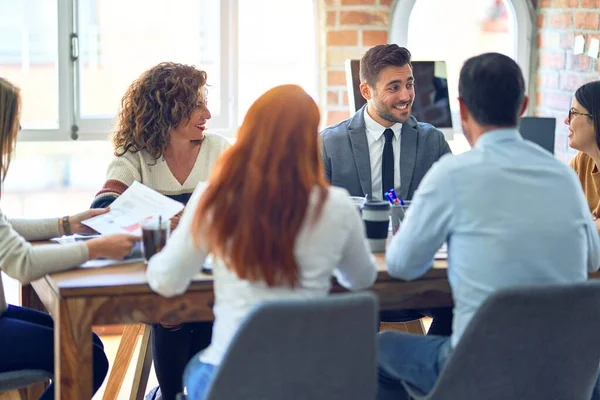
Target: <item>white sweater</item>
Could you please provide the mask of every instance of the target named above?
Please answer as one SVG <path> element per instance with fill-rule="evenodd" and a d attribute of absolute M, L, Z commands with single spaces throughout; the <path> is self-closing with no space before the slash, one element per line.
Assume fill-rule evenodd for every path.
<path fill-rule="evenodd" d="M 294 250 L 299 269 L 299 283 L 294 289 L 288 286 L 269 287 L 262 282 L 252 282 L 241 279 L 220 260 L 214 260 L 213 269 L 215 300 L 214 310 L 215 319 L 211 345 L 201 354 L 200 361 L 218 366 L 239 325 L 253 306 L 269 299 L 296 298 L 310 298 L 327 296 L 330 290 L 332 274 L 336 276 L 340 284 L 353 291 L 369 287 L 375 282 L 377 274 L 375 260 L 365 240 L 363 222 L 352 204 L 347 191 L 341 188 L 329 187 L 329 194 L 319 219 L 315 224 L 307 224 L 314 214 L 318 198 L 316 189 L 311 195 L 305 219 L 297 237 Z M 164 249 L 150 260 L 146 273 L 150 287 L 162 295 L 169 297 L 185 292 L 193 276 L 199 272 L 207 255 L 204 246 L 196 247 L 190 234 L 190 229 L 194 214 L 205 185 L 200 183 L 191 198 L 179 224 Z"/>
<path fill-rule="evenodd" d="M 121 156 L 115 156 L 108 168 L 107 180 L 92 204 L 92 208 L 98 208 L 107 207 L 135 181 L 139 182 L 185 205 L 199 182 L 207 181 L 218 158 L 230 145 L 227 139 L 220 135 L 207 133 L 203 141 L 195 163 L 189 175 L 183 184 L 179 183 L 170 170 L 163 156 L 155 161 L 145 149 L 134 153 L 127 152 Z"/>
<path fill-rule="evenodd" d="M 81 264 L 88 260 L 88 250 L 84 242 L 80 242 L 62 245 L 52 244 L 33 246 L 26 240 L 46 240 L 59 235 L 57 219 L 27 220 L 8 220 L 0 210 L 0 270 L 4 271 L 7 275 L 23 283 L 28 283 L 49 273 L 66 270 Z M 0 275 L 0 313 L 6 310 L 7 305 Z"/>

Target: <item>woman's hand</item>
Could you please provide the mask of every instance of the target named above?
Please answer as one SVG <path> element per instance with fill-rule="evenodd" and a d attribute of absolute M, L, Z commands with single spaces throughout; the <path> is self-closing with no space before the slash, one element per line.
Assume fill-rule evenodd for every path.
<path fill-rule="evenodd" d="M 182 213 L 183 215 L 183 210 L 177 214 L 173 217 L 171 218 L 170 223 L 170 228 L 171 232 L 177 227 L 180 220 Z"/>
<path fill-rule="evenodd" d="M 83 224 L 81 222 L 93 217 L 107 213 L 111 209 L 107 208 L 100 208 L 98 209 L 90 209 L 78 214 L 69 217 L 69 221 L 72 233 L 85 234 L 93 234 L 97 232 Z M 61 228 L 62 231 L 62 225 Z"/>
<path fill-rule="evenodd" d="M 137 236 L 126 234 L 115 234 L 100 237 L 88 240 L 85 243 L 88 249 L 89 257 L 90 259 L 101 258 L 99 257 L 111 259 L 120 260 L 129 254 L 135 243 L 141 239 L 139 236 Z"/>

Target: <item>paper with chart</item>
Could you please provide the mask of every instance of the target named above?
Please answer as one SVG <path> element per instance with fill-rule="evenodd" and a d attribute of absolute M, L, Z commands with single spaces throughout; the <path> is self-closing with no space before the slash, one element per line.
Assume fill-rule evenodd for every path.
<path fill-rule="evenodd" d="M 109 212 L 84 221 L 82 223 L 102 234 L 127 233 L 141 235 L 141 223 L 145 220 L 159 216 L 166 220 L 171 218 L 181 211 L 185 207 L 180 203 L 167 197 L 136 181 L 132 185 L 110 205 L 110 210 Z"/>

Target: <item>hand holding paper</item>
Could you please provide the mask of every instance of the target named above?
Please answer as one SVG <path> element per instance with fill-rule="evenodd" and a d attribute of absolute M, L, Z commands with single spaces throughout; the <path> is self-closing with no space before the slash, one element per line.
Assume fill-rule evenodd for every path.
<path fill-rule="evenodd" d="M 160 215 L 165 220 L 172 218 L 184 208 L 183 204 L 171 199 L 136 181 L 125 191 L 125 192 L 114 201 L 110 207 L 110 211 L 104 214 L 82 221 L 82 223 L 102 234 L 128 233 L 135 235 L 141 235 L 141 223 L 146 220 L 154 216 Z"/>

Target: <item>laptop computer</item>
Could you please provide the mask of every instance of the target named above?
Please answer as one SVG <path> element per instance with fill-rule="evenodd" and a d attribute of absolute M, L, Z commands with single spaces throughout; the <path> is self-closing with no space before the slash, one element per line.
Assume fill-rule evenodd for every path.
<path fill-rule="evenodd" d="M 552 154 L 554 154 L 556 119 L 552 117 L 523 117 L 520 122 L 519 130 L 524 139 L 532 141 L 548 151 Z"/>

